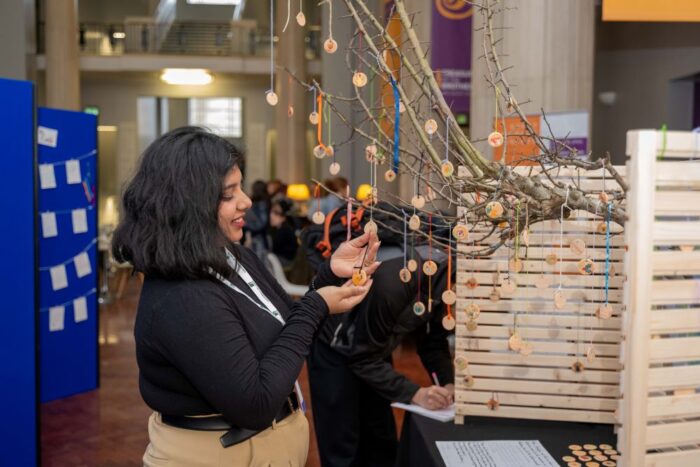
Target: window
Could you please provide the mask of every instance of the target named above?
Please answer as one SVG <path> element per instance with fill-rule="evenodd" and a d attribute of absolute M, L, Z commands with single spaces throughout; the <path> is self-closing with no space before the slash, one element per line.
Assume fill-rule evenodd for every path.
<path fill-rule="evenodd" d="M 233 138 L 242 138 L 242 98 L 191 98 L 188 102 L 188 121 L 190 125 L 201 126 L 209 129 L 214 133 L 222 137 Z"/>

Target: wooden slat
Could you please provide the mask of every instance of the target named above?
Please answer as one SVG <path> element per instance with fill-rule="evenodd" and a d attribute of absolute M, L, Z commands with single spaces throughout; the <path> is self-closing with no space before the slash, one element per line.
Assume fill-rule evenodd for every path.
<path fill-rule="evenodd" d="M 566 409 L 572 407 L 597 411 L 614 411 L 617 406 L 617 400 L 604 398 L 583 397 L 548 395 L 521 394 L 507 393 L 499 393 L 498 398 L 500 404 L 507 406 L 536 407 L 551 408 L 561 408 Z M 487 392 L 477 392 L 461 390 L 455 390 L 455 400 L 458 402 L 464 402 L 474 404 L 482 404 L 491 397 L 491 393 Z"/>
<path fill-rule="evenodd" d="M 658 189 L 655 193 L 655 216 L 700 216 L 700 191 L 660 191 Z"/>
<path fill-rule="evenodd" d="M 605 423 L 610 424 L 615 423 L 615 418 L 611 412 L 601 412 L 586 410 L 578 410 L 550 409 L 546 408 L 502 406 L 497 411 L 492 411 L 484 404 L 479 405 L 475 404 L 457 405 L 456 411 L 462 415 L 516 418 L 523 419 L 546 420 L 566 420 L 576 422 Z"/>
<path fill-rule="evenodd" d="M 549 353 L 554 353 L 570 355 L 578 354 L 580 355 L 586 352 L 586 344 L 582 342 L 577 343 L 571 342 L 543 341 L 532 342 L 534 354 Z M 507 339 L 470 339 L 465 342 L 461 341 L 456 343 L 456 348 L 462 350 L 481 350 L 508 351 L 508 346 Z M 596 344 L 595 347 L 597 355 L 604 356 L 618 356 L 620 352 L 619 344 Z M 695 351 L 700 353 L 700 350 Z"/>
<path fill-rule="evenodd" d="M 532 326 L 564 328 L 605 329 L 614 331 L 616 335 L 620 328 L 621 320 L 618 318 L 600 319 L 596 317 L 588 316 L 583 317 L 579 315 L 563 316 L 555 316 L 544 314 L 528 314 L 519 314 L 518 319 L 519 326 L 527 328 Z M 512 326 L 513 322 L 513 315 L 508 313 L 496 312 L 482 312 L 478 320 L 479 326 L 484 325 L 499 325 Z M 467 319 L 465 313 L 457 313 L 457 324 L 467 323 Z M 461 329 L 457 332 L 463 332 Z M 471 337 L 474 335 L 467 335 Z"/>
<path fill-rule="evenodd" d="M 595 314 L 598 305 L 594 303 L 588 303 L 578 304 L 574 307 L 568 307 L 564 310 L 556 310 L 551 302 L 540 301 L 520 301 L 502 300 L 494 302 L 482 300 L 478 302 L 482 312 L 489 311 L 509 311 L 513 312 L 518 311 L 521 317 L 525 318 L 526 314 L 532 312 L 546 314 L 553 313 L 551 314 L 582 316 Z M 466 299 L 464 300 L 458 300 L 456 309 L 462 312 L 472 300 Z M 619 315 L 623 308 L 622 304 L 612 303 L 613 315 Z"/>
<path fill-rule="evenodd" d="M 652 257 L 653 271 L 654 275 L 670 274 L 674 275 L 691 274 L 700 274 L 700 251 L 685 252 L 678 250 L 673 251 L 654 251 Z"/>
<path fill-rule="evenodd" d="M 695 188 L 700 187 L 700 153 L 699 151 L 697 161 L 692 162 L 686 161 L 665 161 L 657 163 L 655 172 L 656 184 L 657 187 L 666 186 L 681 186 L 690 188 L 693 187 Z"/>
<path fill-rule="evenodd" d="M 692 332 L 700 332 L 700 308 L 690 308 L 688 309 L 668 309 L 652 310 L 650 324 L 652 333 L 669 333 Z"/>
<path fill-rule="evenodd" d="M 700 245 L 700 235 L 697 234 L 700 232 L 700 222 L 696 221 L 690 222 L 657 221 L 653 223 L 652 229 L 653 245 Z"/>
<path fill-rule="evenodd" d="M 653 453 L 646 455 L 644 467 L 687 467 L 700 465 L 700 449 L 669 452 L 657 453 Z"/>
<path fill-rule="evenodd" d="M 561 329 L 554 327 L 547 329 L 526 327 L 519 319 L 518 326 L 519 333 L 523 339 L 547 339 L 553 342 L 563 340 L 568 341 L 575 340 L 579 340 L 587 342 L 609 342 L 619 343 L 621 339 L 620 332 L 614 331 L 586 330 L 585 328 L 577 329 Z M 484 325 L 479 319 L 479 324 L 478 333 L 479 337 L 509 338 L 513 327 L 512 319 L 510 325 L 502 326 L 498 326 Z M 474 333 L 468 331 L 465 326 L 460 326 L 457 330 L 458 335 L 471 336 L 473 337 Z"/>
<path fill-rule="evenodd" d="M 562 283 L 566 286 L 576 286 L 580 288 L 599 287 L 603 279 L 598 275 L 587 276 L 578 274 L 561 274 Z M 470 278 L 475 278 L 480 285 L 493 286 L 494 272 L 481 272 L 475 273 L 463 271 L 459 271 L 456 275 L 456 283 L 466 283 Z M 517 278 L 518 284 L 524 286 L 535 286 L 537 280 L 541 274 L 539 271 L 526 273 L 518 273 Z M 622 288 L 624 281 L 623 276 L 617 275 L 609 278 L 609 289 L 615 289 Z M 543 273 L 548 276 L 553 286 L 558 285 L 560 275 L 546 269 Z"/>
<path fill-rule="evenodd" d="M 541 235 L 536 233 L 531 235 L 529 244 L 531 248 L 537 248 L 541 245 L 548 246 L 553 246 L 564 245 L 567 249 L 572 239 L 579 239 L 583 240 L 589 249 L 598 248 L 605 249 L 605 236 L 601 234 L 597 234 L 581 232 L 576 232 L 568 233 L 565 231 L 563 237 L 557 232 L 548 232 Z M 496 229 L 496 235 L 486 236 L 492 231 L 489 229 L 472 229 L 470 235 L 469 240 L 463 245 L 468 246 L 470 245 L 481 246 L 491 245 L 500 241 L 500 230 Z M 610 237 L 610 244 L 611 248 L 623 248 L 625 244 L 623 235 L 615 235 Z M 507 252 L 507 247 L 502 249 Z M 525 247 L 524 243 L 521 248 Z"/>
<path fill-rule="evenodd" d="M 522 269 L 521 273 L 539 274 L 543 271 L 550 274 L 563 275 L 569 275 L 573 277 L 580 277 L 578 262 L 580 258 L 562 261 L 561 258 L 554 267 L 544 263 L 538 258 L 522 258 Z M 490 264 L 458 264 L 458 271 L 467 273 L 472 272 L 481 272 L 492 273 L 500 271 L 501 279 L 508 273 L 509 265 L 507 258 L 497 258 L 490 261 Z M 601 280 L 600 285 L 604 286 L 604 273 L 606 266 L 605 258 L 594 256 L 590 257 L 595 264 L 596 276 Z M 622 261 L 611 261 L 610 268 L 608 273 L 610 277 L 623 275 Z M 513 270 L 512 274 L 516 274 Z"/>
<path fill-rule="evenodd" d="M 696 303 L 700 302 L 700 280 L 654 280 L 652 283 L 652 304 L 660 305 L 665 304 L 671 304 Z M 698 231 L 698 237 L 700 237 L 700 231 Z"/>
<path fill-rule="evenodd" d="M 607 182 L 614 182 L 609 173 L 604 169 L 586 170 L 569 167 L 558 167 L 549 171 L 550 176 L 554 179 L 565 177 L 584 177 L 588 179 L 600 179 L 602 183 L 603 178 L 605 178 Z M 523 166 L 519 166 L 512 169 L 517 173 L 521 175 L 537 175 L 542 173 L 541 168 L 532 166 L 528 167 Z M 613 167 L 624 179 L 626 172 L 626 165 L 617 165 Z"/>
<path fill-rule="evenodd" d="M 674 158 L 684 158 L 700 157 L 700 136 L 692 132 L 672 131 L 636 130 L 627 132 L 626 155 L 639 156 L 638 151 L 650 152 L 649 157 L 656 161 L 657 158 L 669 159 Z M 626 179 L 633 176 L 629 169 L 626 172 Z M 653 141 L 659 143 L 645 147 Z M 640 144 L 640 140 L 647 142 Z M 661 142 L 665 140 L 665 145 Z"/>
<path fill-rule="evenodd" d="M 459 377 L 456 378 L 458 385 L 464 385 L 460 378 L 468 374 L 477 377 L 506 378 L 513 379 L 545 380 L 552 381 L 584 381 L 588 383 L 618 384 L 619 375 L 614 371 L 586 370 L 583 375 L 566 370 L 555 368 L 547 368 L 512 366 L 501 366 L 474 364 L 469 364 L 468 369 L 457 371 Z"/>
<path fill-rule="evenodd" d="M 690 418 L 700 416 L 700 394 L 693 394 L 691 395 L 679 395 L 656 397 L 650 397 L 648 403 L 648 416 L 650 420 L 654 419 L 676 417 L 685 417 Z"/>
<path fill-rule="evenodd" d="M 568 288 L 564 287 L 562 290 L 567 299 L 570 303 L 565 308 L 571 308 L 576 307 L 578 302 L 587 301 L 604 301 L 604 297 L 600 290 L 595 290 L 588 288 Z M 502 298 L 508 298 L 515 301 L 523 301 L 536 298 L 538 299 L 542 298 L 552 300 L 558 284 L 556 284 L 548 289 L 539 289 L 532 287 L 518 287 L 516 291 L 510 295 L 502 295 Z M 473 289 L 457 284 L 456 291 L 458 297 L 469 299 L 476 298 L 488 299 L 492 292 L 493 287 L 486 287 L 480 286 Z M 611 289 L 608 293 L 608 298 L 609 302 L 621 302 L 623 297 L 623 291 L 616 289 Z M 514 277 L 517 284 L 518 282 L 518 277 Z"/>
<path fill-rule="evenodd" d="M 457 349 L 456 354 L 466 357 L 469 361 L 476 364 L 513 365 L 538 366 L 547 367 L 557 367 L 578 375 L 582 378 L 585 373 L 575 373 L 569 368 L 574 362 L 576 358 L 569 356 L 547 355 L 531 355 L 526 357 L 521 355 L 510 352 L 501 354 L 490 352 L 482 352 Z M 594 361 L 585 363 L 587 369 L 620 370 L 620 363 L 618 359 L 614 357 L 597 357 Z M 580 359 L 586 359 L 582 355 Z"/>
<path fill-rule="evenodd" d="M 647 441 L 646 445 L 647 449 L 654 449 L 672 446 L 683 446 L 700 443 L 700 421 L 693 421 L 691 422 L 685 422 L 662 424 L 652 425 L 647 427 Z"/>
<path fill-rule="evenodd" d="M 682 366 L 678 366 L 654 368 L 649 369 L 649 391 L 669 390 L 670 389 L 696 387 L 700 387 L 700 365 L 686 365 Z"/>
<path fill-rule="evenodd" d="M 678 337 L 674 338 L 668 338 L 650 339 L 649 346 L 650 362 L 656 362 L 685 361 L 697 359 L 700 359 L 700 337 Z"/>

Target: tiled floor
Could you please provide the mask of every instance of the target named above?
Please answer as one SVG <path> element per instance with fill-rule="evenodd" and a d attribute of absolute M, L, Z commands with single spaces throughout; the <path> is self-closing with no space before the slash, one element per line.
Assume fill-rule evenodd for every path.
<path fill-rule="evenodd" d="M 115 467 L 140 466 L 143 452 L 148 441 L 147 430 L 147 420 L 151 411 L 143 402 L 138 392 L 137 369 L 134 350 L 133 328 L 134 316 L 140 290 L 139 282 L 132 278 L 122 299 L 103 307 L 100 312 L 100 368 L 101 384 L 98 390 L 45 404 L 41 407 L 41 423 L 42 467 Z M 393 354 L 396 366 L 415 381 L 425 385 L 429 384 L 429 378 L 412 348 L 400 348 Z M 320 466 L 312 425 L 311 444 L 307 466 L 312 467 Z M 305 369 L 300 379 L 306 399 L 310 400 Z M 400 428 L 402 413 L 396 412 L 397 424 Z"/>

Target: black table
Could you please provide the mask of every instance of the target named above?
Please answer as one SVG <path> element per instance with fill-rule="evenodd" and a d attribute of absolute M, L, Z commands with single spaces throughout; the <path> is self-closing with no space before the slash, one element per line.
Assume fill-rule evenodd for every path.
<path fill-rule="evenodd" d="M 465 425 L 456 425 L 452 422 L 444 423 L 429 419 L 406 411 L 400 441 L 397 467 L 446 467 L 436 445 L 435 441 L 476 441 L 499 440 L 539 440 L 556 461 L 565 466 L 562 456 L 572 455 L 568 447 L 572 444 L 608 444 L 614 447 L 617 441 L 612 425 L 500 418 L 490 417 L 465 417 Z"/>

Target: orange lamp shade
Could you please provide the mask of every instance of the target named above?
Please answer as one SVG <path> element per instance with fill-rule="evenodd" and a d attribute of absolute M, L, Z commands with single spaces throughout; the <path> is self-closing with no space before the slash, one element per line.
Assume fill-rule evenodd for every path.
<path fill-rule="evenodd" d="M 287 197 L 294 201 L 306 201 L 310 199 L 310 192 L 308 186 L 305 184 L 290 184 L 287 189 Z"/>
<path fill-rule="evenodd" d="M 362 185 L 358 186 L 356 194 L 356 198 L 360 201 L 364 201 L 370 196 L 372 192 L 372 188 L 371 185 L 367 184 L 360 184 Z"/>

